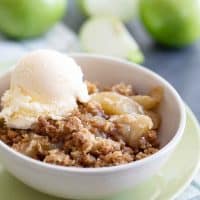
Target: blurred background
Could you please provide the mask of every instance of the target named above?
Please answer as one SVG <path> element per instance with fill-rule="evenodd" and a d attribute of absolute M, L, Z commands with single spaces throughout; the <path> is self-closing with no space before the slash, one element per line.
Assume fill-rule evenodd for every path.
<path fill-rule="evenodd" d="M 81 52 L 96 53 L 118 57 L 124 59 L 141 64 L 151 69 L 159 74 L 169 81 L 178 91 L 185 101 L 192 109 L 199 120 L 200 118 L 200 108 L 199 104 L 200 98 L 200 15 L 200 0 L 0 0 L 0 71 L 8 69 L 4 66 L 11 66 L 20 56 L 33 49 L 48 48 L 56 49 L 65 53 L 74 52 Z"/>

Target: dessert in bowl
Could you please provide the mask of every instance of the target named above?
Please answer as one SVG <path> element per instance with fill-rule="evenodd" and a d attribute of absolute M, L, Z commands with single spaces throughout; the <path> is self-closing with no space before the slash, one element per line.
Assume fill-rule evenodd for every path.
<path fill-rule="evenodd" d="M 0 78 L 2 99 L 2 109 L 0 116 L 2 120 L 0 150 L 2 161 L 6 167 L 13 175 L 34 188 L 49 194 L 69 198 L 99 198 L 108 196 L 139 183 L 154 174 L 166 161 L 180 139 L 185 125 L 185 113 L 182 101 L 177 93 L 170 84 L 154 73 L 142 67 L 119 60 L 101 56 L 75 55 L 71 58 L 52 51 L 42 50 L 29 54 L 18 62 L 13 70 Z M 90 82 L 84 83 L 82 74 Z M 77 65 L 81 66 L 83 73 Z"/>

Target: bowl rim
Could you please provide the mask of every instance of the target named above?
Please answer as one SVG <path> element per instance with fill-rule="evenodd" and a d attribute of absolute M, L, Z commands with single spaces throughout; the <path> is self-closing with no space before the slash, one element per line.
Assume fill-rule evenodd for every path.
<path fill-rule="evenodd" d="M 175 147 L 178 142 L 179 142 L 184 131 L 185 126 L 186 122 L 186 115 L 185 106 L 180 96 L 173 86 L 169 82 L 159 75 L 153 71 L 141 65 L 134 63 L 118 58 L 114 57 L 95 54 L 81 53 L 69 53 L 68 55 L 75 59 L 77 58 L 90 59 L 102 60 L 110 62 L 115 62 L 122 65 L 126 65 L 127 68 L 137 68 L 143 72 L 147 73 L 156 79 L 168 88 L 176 99 L 177 104 L 180 114 L 179 126 L 176 133 L 170 141 L 162 148 L 158 152 L 140 160 L 128 163 L 115 166 L 102 167 L 96 168 L 88 168 L 61 166 L 42 162 L 29 157 L 20 153 L 16 151 L 0 140 L 0 148 L 2 148 L 11 154 L 19 159 L 23 160 L 32 165 L 36 165 L 41 168 L 45 168 L 49 170 L 55 171 L 70 172 L 82 174 L 86 173 L 93 174 L 106 173 L 119 171 L 126 170 L 133 167 L 137 167 L 141 165 L 145 165 L 147 162 L 156 160 L 159 157 L 163 155 L 171 149 Z M 10 69 L 0 75 L 0 79 L 4 78 L 9 75 L 12 69 Z"/>

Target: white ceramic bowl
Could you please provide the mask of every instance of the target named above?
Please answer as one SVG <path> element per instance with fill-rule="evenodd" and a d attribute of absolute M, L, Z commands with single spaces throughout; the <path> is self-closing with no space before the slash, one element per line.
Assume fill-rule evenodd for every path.
<path fill-rule="evenodd" d="M 66 198 L 83 199 L 92 199 L 105 197 L 131 187 L 147 179 L 158 171 L 161 166 L 165 163 L 179 141 L 184 130 L 185 122 L 185 112 L 183 102 L 173 87 L 169 83 L 159 76 L 144 67 L 117 59 L 101 56 L 92 56 L 84 54 L 77 54 L 72 55 L 82 68 L 86 79 L 97 82 L 103 85 L 108 85 L 123 81 L 132 84 L 139 92 L 147 92 L 153 87 L 158 85 L 164 87 L 164 99 L 161 104 L 160 108 L 160 112 L 162 116 L 162 123 L 160 131 L 161 150 L 155 154 L 147 158 L 127 164 L 119 166 L 87 169 L 83 168 L 65 167 L 48 164 L 37 161 L 23 155 L 13 150 L 1 141 L 0 144 L 0 151 L 1 161 L 10 173 L 26 184 L 38 190 L 48 194 Z M 0 95 L 9 87 L 10 73 L 8 73 L 0 77 Z"/>

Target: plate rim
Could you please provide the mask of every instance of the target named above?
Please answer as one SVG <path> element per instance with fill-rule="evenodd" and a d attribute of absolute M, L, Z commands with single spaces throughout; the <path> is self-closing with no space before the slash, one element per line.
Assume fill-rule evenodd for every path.
<path fill-rule="evenodd" d="M 182 184 L 183 185 L 179 187 L 177 191 L 173 194 L 172 195 L 169 199 L 172 200 L 178 198 L 185 190 L 190 185 L 194 178 L 197 174 L 200 169 L 200 159 L 198 159 L 197 163 L 189 178 Z M 200 144 L 200 125 L 195 115 L 189 106 L 187 104 L 185 105 L 186 109 L 187 116 L 189 116 L 190 117 L 192 122 L 193 122 L 195 127 L 196 127 L 197 130 L 199 130 L 196 134 L 198 135 L 198 143 Z M 199 157 L 200 157 L 200 155 L 196 155 Z M 200 150 L 200 146 L 199 147 L 199 152 Z"/>

